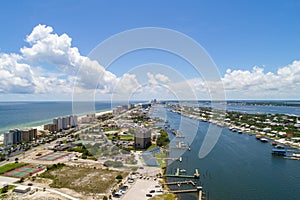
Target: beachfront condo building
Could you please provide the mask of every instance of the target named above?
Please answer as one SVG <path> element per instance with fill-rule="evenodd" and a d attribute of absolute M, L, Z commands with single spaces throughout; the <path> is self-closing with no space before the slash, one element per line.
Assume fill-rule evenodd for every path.
<path fill-rule="evenodd" d="M 24 130 L 20 131 L 22 132 L 21 136 L 22 134 L 22 142 L 26 142 L 24 143 L 28 142 L 33 141 L 36 139 L 37 139 L 37 129 L 26 129 L 28 130 Z"/>
<path fill-rule="evenodd" d="M 8 132 L 4 133 L 4 142 L 3 142 L 5 146 L 8 146 L 18 144 L 24 142 L 24 143 L 32 141 L 37 138 L 37 129 L 31 129 L 25 130 L 13 129 Z"/>
<path fill-rule="evenodd" d="M 58 117 L 60 118 L 54 118 L 53 120 L 53 124 L 57 124 L 56 125 L 57 130 L 55 131 L 61 131 L 63 126 L 62 125 L 62 118 Z"/>
<path fill-rule="evenodd" d="M 47 130 L 51 132 L 56 132 L 57 130 L 57 125 L 55 124 L 45 124 L 44 126 L 44 130 Z"/>
<path fill-rule="evenodd" d="M 56 128 L 57 129 L 54 131 L 59 131 L 73 127 L 76 127 L 78 124 L 78 117 L 75 115 L 70 115 L 70 116 L 55 118 L 53 120 L 53 124 L 48 124 L 44 126 L 44 129 L 53 132 L 54 128 Z"/>

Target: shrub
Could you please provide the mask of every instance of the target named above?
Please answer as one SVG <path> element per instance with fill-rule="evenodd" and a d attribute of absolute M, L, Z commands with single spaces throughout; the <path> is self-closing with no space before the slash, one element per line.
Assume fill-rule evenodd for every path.
<path fill-rule="evenodd" d="M 122 174 L 121 176 L 120 174 L 116 176 L 116 179 L 121 180 L 123 179 Z"/>

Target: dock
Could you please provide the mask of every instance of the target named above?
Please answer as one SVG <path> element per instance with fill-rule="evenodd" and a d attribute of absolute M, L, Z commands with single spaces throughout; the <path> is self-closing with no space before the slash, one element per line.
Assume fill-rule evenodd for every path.
<path fill-rule="evenodd" d="M 198 169 L 195 169 L 195 172 L 193 176 L 189 175 L 182 175 L 180 174 L 180 170 L 181 169 L 177 168 L 175 174 L 167 174 L 163 176 L 167 177 L 171 177 L 184 178 L 197 178 L 197 180 L 200 176 L 199 172 L 198 174 Z"/>
<path fill-rule="evenodd" d="M 202 188 L 203 187 L 199 186 L 195 189 L 180 190 L 173 190 L 169 192 L 176 194 L 181 193 L 189 193 L 198 192 L 198 200 L 202 200 Z"/>
<path fill-rule="evenodd" d="M 188 181 L 182 181 L 170 182 L 163 184 L 166 185 L 177 185 L 186 184 L 190 184 L 194 186 L 196 185 L 196 182 L 194 182 L 190 180 Z"/>

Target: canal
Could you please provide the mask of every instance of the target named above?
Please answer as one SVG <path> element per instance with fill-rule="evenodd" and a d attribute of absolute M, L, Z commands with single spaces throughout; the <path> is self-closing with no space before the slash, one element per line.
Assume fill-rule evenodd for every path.
<path fill-rule="evenodd" d="M 152 116 L 158 116 L 168 121 L 170 128 L 180 131 L 184 138 L 175 138 L 171 133 L 170 153 L 169 157 L 175 158 L 182 156 L 182 162 L 176 161 L 170 161 L 167 170 L 167 174 L 174 174 L 174 171 L 178 168 L 186 170 L 186 174 L 193 175 L 196 168 L 200 171 L 200 179 L 194 179 L 197 183 L 197 185 L 201 185 L 209 200 L 249 200 L 262 199 L 266 200 L 287 199 L 291 200 L 300 199 L 300 161 L 272 157 L 271 152 L 272 146 L 268 143 L 262 143 L 254 138 L 256 137 L 245 133 L 241 134 L 230 131 L 227 127 L 222 128 L 210 123 L 184 117 L 179 114 L 171 112 L 164 107 L 160 105 L 152 108 Z M 217 131 L 221 129 L 221 134 L 217 142 L 208 155 L 203 158 L 199 158 L 198 154 L 209 126 L 213 130 Z M 186 200 L 193 200 L 197 199 L 196 194 L 182 194 L 179 199 Z M 190 145 L 190 151 L 186 148 L 181 149 L 173 148 L 180 143 Z M 167 181 L 174 181 L 183 180 L 182 178 L 168 178 Z M 184 189 L 185 186 L 179 186 Z"/>

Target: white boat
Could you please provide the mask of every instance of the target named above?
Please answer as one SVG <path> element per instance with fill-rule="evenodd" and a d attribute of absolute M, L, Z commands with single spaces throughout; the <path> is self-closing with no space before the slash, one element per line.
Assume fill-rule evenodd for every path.
<path fill-rule="evenodd" d="M 264 143 L 267 143 L 269 141 L 265 138 L 260 138 L 260 141 Z"/>

